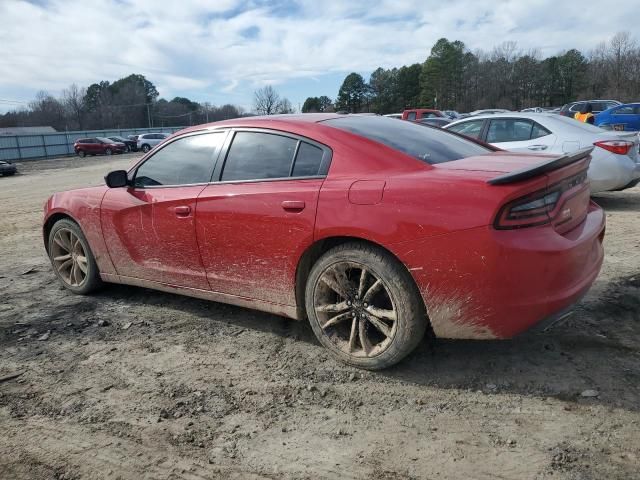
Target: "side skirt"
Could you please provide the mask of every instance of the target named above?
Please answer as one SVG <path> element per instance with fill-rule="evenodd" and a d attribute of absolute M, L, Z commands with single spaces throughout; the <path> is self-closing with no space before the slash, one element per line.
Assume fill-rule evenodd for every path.
<path fill-rule="evenodd" d="M 147 288 L 160 291 L 193 297 L 200 299 L 239 306 L 262 311 L 299 320 L 298 312 L 295 306 L 284 305 L 228 294 L 173 285 L 147 280 L 136 278 L 110 274 L 100 274 L 101 278 L 104 282 L 128 285 Z"/>

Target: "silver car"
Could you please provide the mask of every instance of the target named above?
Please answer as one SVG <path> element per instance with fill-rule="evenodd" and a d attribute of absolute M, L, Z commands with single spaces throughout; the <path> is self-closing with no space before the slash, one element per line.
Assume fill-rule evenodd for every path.
<path fill-rule="evenodd" d="M 146 153 L 164 140 L 169 137 L 169 134 L 163 133 L 146 133 L 138 136 L 137 141 L 137 149 L 142 151 Z"/>
<path fill-rule="evenodd" d="M 481 115 L 450 123 L 443 128 L 480 140 L 505 150 L 518 152 L 560 154 L 572 152 L 582 148 L 593 146 L 592 158 L 588 172 L 592 193 L 625 189 L 640 183 L 639 137 L 635 132 L 613 132 L 552 113 L 521 113 Z"/>

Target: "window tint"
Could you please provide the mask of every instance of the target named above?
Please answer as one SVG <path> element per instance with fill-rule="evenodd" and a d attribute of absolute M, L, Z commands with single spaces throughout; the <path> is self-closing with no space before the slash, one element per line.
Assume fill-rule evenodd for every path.
<path fill-rule="evenodd" d="M 491 120 L 487 135 L 487 143 L 493 143 L 522 141 L 529 140 L 531 137 L 533 122 L 528 120 L 516 119 L 498 119 L 496 120 Z"/>
<path fill-rule="evenodd" d="M 347 116 L 328 120 L 323 123 L 333 127 L 349 131 L 357 135 L 382 144 L 423 161 L 433 164 L 456 160 L 470 156 L 488 154 L 491 150 L 466 139 L 457 136 L 443 130 L 427 128 L 421 125 L 405 121 L 399 121 L 385 117 L 369 116 Z"/>
<path fill-rule="evenodd" d="M 448 129 L 453 131 L 476 139 L 480 138 L 481 133 L 484 122 L 484 120 L 474 120 L 465 122 L 448 127 Z"/>
<path fill-rule="evenodd" d="M 535 122 L 533 122 L 533 127 L 531 135 L 531 139 L 534 139 L 542 137 L 551 134 L 551 132 L 541 125 Z"/>
<path fill-rule="evenodd" d="M 301 142 L 294 165 L 293 174 L 294 177 L 307 176 L 316 176 L 320 174 L 320 169 L 322 164 L 323 152 L 321 148 L 311 145 L 305 142 Z"/>
<path fill-rule="evenodd" d="M 410 120 L 415 120 L 416 118 L 416 112 L 409 112 L 407 116 L 407 119 Z"/>
<path fill-rule="evenodd" d="M 634 114 L 634 107 L 632 106 L 624 106 L 615 110 L 613 113 L 617 115 L 625 115 Z"/>
<path fill-rule="evenodd" d="M 223 132 L 216 132 L 185 137 L 172 142 L 153 155 L 138 168 L 135 179 L 135 186 L 181 185 L 199 183 L 205 183 L 210 181 L 214 163 L 214 154 L 220 146 L 225 136 Z"/>
<path fill-rule="evenodd" d="M 296 148 L 297 140 L 279 135 L 255 132 L 239 132 L 235 135 L 226 160 L 222 174 L 221 181 L 246 180 L 253 180 L 288 177 Z"/>

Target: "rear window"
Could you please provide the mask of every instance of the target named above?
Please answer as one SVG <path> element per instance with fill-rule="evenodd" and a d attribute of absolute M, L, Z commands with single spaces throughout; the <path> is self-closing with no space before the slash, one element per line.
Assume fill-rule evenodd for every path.
<path fill-rule="evenodd" d="M 346 117 L 327 120 L 324 123 L 336 128 L 342 129 L 382 144 L 430 164 L 434 164 L 457 160 L 468 157 L 488 153 L 492 150 L 443 130 L 426 128 L 408 121 L 399 121 L 385 117 L 369 116 L 344 116 Z"/>

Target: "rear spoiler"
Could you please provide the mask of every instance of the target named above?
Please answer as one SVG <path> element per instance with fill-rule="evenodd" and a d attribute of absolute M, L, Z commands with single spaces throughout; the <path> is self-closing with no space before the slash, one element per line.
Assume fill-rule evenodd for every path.
<path fill-rule="evenodd" d="M 534 166 L 528 167 L 493 178 L 486 182 L 492 185 L 500 185 L 517 182 L 535 177 L 561 168 L 581 160 L 588 156 L 595 147 L 587 147 L 577 151 L 554 158 Z"/>

